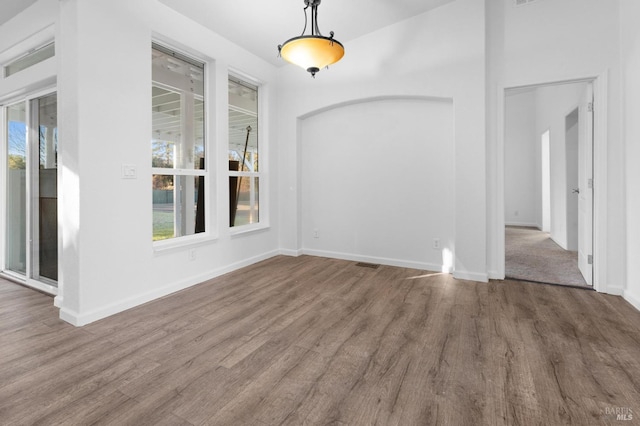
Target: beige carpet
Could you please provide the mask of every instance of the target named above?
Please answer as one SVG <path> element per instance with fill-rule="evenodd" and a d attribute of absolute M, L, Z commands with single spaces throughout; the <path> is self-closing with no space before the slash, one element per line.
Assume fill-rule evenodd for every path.
<path fill-rule="evenodd" d="M 516 227 L 506 226 L 505 252 L 506 262 L 506 277 L 516 279 L 555 284 L 588 287 L 578 268 L 577 252 L 566 251 L 558 245 L 550 238 L 548 233 L 542 232 L 534 228 Z"/>

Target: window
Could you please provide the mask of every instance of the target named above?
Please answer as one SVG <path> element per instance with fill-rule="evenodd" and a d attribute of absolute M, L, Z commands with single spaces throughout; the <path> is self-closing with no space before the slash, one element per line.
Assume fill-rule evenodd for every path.
<path fill-rule="evenodd" d="M 4 70 L 4 76 L 7 77 L 41 62 L 54 56 L 55 54 L 55 48 L 54 41 L 39 48 L 31 50 L 26 54 L 5 65 Z"/>
<path fill-rule="evenodd" d="M 258 113 L 258 87 L 235 77 L 229 77 L 229 155 L 230 227 L 259 223 L 259 192 L 260 187 Z"/>
<path fill-rule="evenodd" d="M 204 64 L 154 44 L 152 48 L 152 133 L 151 137 L 152 153 L 153 219 L 153 240 L 155 241 L 191 235 L 205 231 L 205 197 L 204 186 L 207 175 L 205 163 L 204 98 Z"/>

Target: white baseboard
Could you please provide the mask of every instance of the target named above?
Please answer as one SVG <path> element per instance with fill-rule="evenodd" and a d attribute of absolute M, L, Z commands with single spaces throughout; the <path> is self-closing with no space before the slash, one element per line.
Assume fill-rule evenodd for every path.
<path fill-rule="evenodd" d="M 466 280 L 470 281 L 483 282 L 488 282 L 488 274 L 484 273 L 471 272 L 467 271 L 454 271 L 453 275 L 455 279 Z"/>
<path fill-rule="evenodd" d="M 79 322 L 79 319 L 80 315 L 76 312 L 64 307 L 61 307 L 59 313 L 59 318 L 77 327 L 84 325 Z"/>
<path fill-rule="evenodd" d="M 619 296 L 623 296 L 623 295 L 625 291 L 622 287 L 608 285 L 606 289 L 606 294 L 614 295 Z"/>
<path fill-rule="evenodd" d="M 540 229 L 540 228 L 537 223 L 518 222 L 505 222 L 505 226 L 510 226 L 527 227 Z"/>
<path fill-rule="evenodd" d="M 633 295 L 629 292 L 624 290 L 623 294 L 623 298 L 628 301 L 631 305 L 639 311 L 640 311 L 640 297 Z"/>
<path fill-rule="evenodd" d="M 490 271 L 488 271 L 487 275 L 488 279 L 500 280 L 504 280 L 505 278 L 505 277 L 504 273 L 500 274 L 499 275 L 498 271 L 492 270 Z"/>
<path fill-rule="evenodd" d="M 236 262 L 206 273 L 191 277 L 152 291 L 134 296 L 118 302 L 83 313 L 79 313 L 65 307 L 62 299 L 56 300 L 56 306 L 60 306 L 60 318 L 75 326 L 83 326 L 107 317 L 198 284 L 236 270 L 279 255 L 295 256 L 308 255 L 371 263 L 438 272 L 451 273 L 450 269 L 441 265 L 431 263 L 379 257 L 315 250 L 301 249 L 303 250 L 276 250 Z M 457 279 L 484 282 L 488 281 L 488 275 L 483 273 L 463 272 L 457 271 L 452 274 Z"/>
<path fill-rule="evenodd" d="M 301 254 L 345 260 L 378 264 L 431 271 L 450 273 L 451 272 L 441 265 L 424 262 L 412 261 L 397 259 L 369 256 L 338 252 L 317 250 L 307 249 L 303 249 Z"/>
<path fill-rule="evenodd" d="M 280 255 L 295 257 L 298 257 L 303 254 L 302 251 L 303 250 L 297 249 L 298 250 L 284 249 L 280 249 L 279 252 Z"/>
<path fill-rule="evenodd" d="M 452 273 L 451 268 L 441 265 L 423 262 L 411 261 L 396 259 L 367 256 L 345 253 L 316 250 L 307 249 L 303 249 L 303 254 L 360 262 L 374 263 L 400 267 L 409 268 L 447 273 Z M 465 271 L 455 271 L 453 274 L 454 278 L 458 279 L 481 282 L 488 282 L 488 275 L 485 273 L 477 273 Z"/>
<path fill-rule="evenodd" d="M 554 242 L 564 250 L 569 251 L 568 248 L 567 244 L 564 244 L 567 242 L 564 242 L 560 241 L 550 234 L 550 239 Z"/>
<path fill-rule="evenodd" d="M 279 250 L 275 250 L 230 264 L 207 273 L 191 277 L 152 291 L 134 296 L 118 302 L 83 313 L 76 312 L 64 307 L 60 308 L 60 318 L 70 323 L 75 326 L 83 326 L 96 321 L 140 305 L 176 292 L 236 270 L 270 258 L 280 254 Z"/>

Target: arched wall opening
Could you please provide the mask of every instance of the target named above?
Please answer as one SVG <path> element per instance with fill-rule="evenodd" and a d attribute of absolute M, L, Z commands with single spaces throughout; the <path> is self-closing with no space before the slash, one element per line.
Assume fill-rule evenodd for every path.
<path fill-rule="evenodd" d="M 331 257 L 440 271 L 451 272 L 454 247 L 454 153 L 454 108 L 452 99 L 425 97 L 386 97 L 365 99 L 334 105 L 306 114 L 299 119 L 299 171 L 300 175 L 299 222 L 300 243 L 303 253 Z"/>

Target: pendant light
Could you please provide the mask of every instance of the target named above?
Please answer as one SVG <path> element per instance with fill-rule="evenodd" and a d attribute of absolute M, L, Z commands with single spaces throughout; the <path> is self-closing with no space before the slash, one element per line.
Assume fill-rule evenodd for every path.
<path fill-rule="evenodd" d="M 301 67 L 310 73 L 312 77 L 321 69 L 337 62 L 344 56 L 344 48 L 342 44 L 333 38 L 334 34 L 331 30 L 330 37 L 326 37 L 321 34 L 318 27 L 317 16 L 317 10 L 322 0 L 303 0 L 305 5 L 304 9 L 305 17 L 305 25 L 301 35 L 288 40 L 283 44 L 278 46 L 279 55 L 289 62 Z M 311 6 L 311 35 L 305 35 L 307 24 L 307 9 Z"/>

